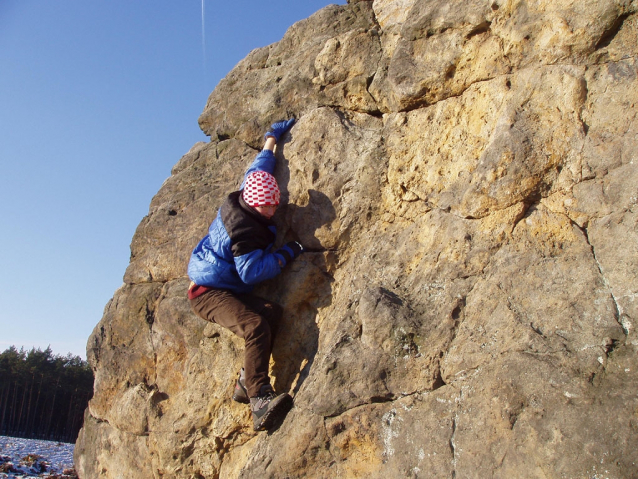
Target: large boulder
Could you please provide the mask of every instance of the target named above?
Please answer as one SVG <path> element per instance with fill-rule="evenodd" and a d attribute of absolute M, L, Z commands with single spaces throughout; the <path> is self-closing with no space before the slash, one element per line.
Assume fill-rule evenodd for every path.
<path fill-rule="evenodd" d="M 291 27 L 280 42 L 249 53 L 214 90 L 199 120 L 211 143 L 197 143 L 175 166 L 134 235 L 124 286 L 116 292 L 90 339 L 86 350 L 96 378 L 95 389 L 76 448 L 76 466 L 82 478 L 385 477 L 634 477 L 638 460 L 638 152 L 638 2 L 627 0 L 471 0 L 374 0 L 329 6 Z M 256 293 L 282 304 L 286 313 L 275 344 L 271 369 L 276 389 L 294 395 L 295 407 L 272 433 L 254 433 L 249 408 L 229 400 L 243 357 L 243 343 L 229 332 L 197 317 L 188 307 L 186 266 L 192 249 L 203 236 L 226 195 L 237 188 L 271 121 L 292 116 L 299 120 L 278 146 L 276 173 L 285 201 L 276 216 L 280 243 L 298 239 L 308 250 L 278 277 L 259 286 Z"/>

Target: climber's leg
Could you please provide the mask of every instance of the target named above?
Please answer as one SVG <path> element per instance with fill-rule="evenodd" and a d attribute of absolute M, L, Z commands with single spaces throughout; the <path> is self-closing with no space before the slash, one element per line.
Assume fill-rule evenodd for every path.
<path fill-rule="evenodd" d="M 268 373 L 272 342 L 277 325 L 282 313 L 282 308 L 278 305 L 249 294 L 235 294 L 226 290 L 213 289 L 192 300 L 191 305 L 193 309 L 200 317 L 218 324 L 228 329 L 245 340 L 245 357 L 244 361 L 246 389 L 249 397 L 258 396 L 261 386 L 270 384 Z"/>

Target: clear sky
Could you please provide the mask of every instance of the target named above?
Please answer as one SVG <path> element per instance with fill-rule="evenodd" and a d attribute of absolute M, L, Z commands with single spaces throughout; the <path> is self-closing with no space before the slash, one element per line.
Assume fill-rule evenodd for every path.
<path fill-rule="evenodd" d="M 86 341 L 116 289 L 120 287 L 129 258 L 129 243 L 151 200 L 169 174 L 172 167 L 197 141 L 208 141 L 196 122 L 216 84 L 251 50 L 280 40 L 289 26 L 331 3 L 344 5 L 346 0 L 231 0 L 0 0 L 0 352 L 13 345 L 27 349 L 51 347 L 57 355 L 74 354 L 85 358 Z"/>

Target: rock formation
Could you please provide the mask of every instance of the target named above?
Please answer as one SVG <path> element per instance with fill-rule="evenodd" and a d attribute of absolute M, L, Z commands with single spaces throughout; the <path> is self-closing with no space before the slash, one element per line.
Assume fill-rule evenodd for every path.
<path fill-rule="evenodd" d="M 130 267 L 87 344 L 88 357 L 96 375 L 95 390 L 76 448 L 76 466 L 82 478 L 281 478 L 286 477 L 629 478 L 638 472 L 638 202 L 638 2 L 634 0 L 353 0 L 344 6 L 329 6 L 292 26 L 278 43 L 250 52 L 213 91 L 199 121 L 211 143 L 197 143 L 178 163 L 152 202 L 132 241 Z M 277 214 L 281 242 L 297 239 L 309 250 L 276 279 L 260 286 L 257 292 L 285 306 L 285 318 L 273 352 L 272 372 L 276 389 L 294 394 L 295 406 L 276 432 L 254 434 L 248 407 L 230 401 L 235 377 L 242 364 L 243 341 L 192 314 L 186 298 L 188 258 L 227 194 L 237 188 L 271 121 L 293 116 L 299 120 L 277 149 L 277 174 L 286 202 Z"/>

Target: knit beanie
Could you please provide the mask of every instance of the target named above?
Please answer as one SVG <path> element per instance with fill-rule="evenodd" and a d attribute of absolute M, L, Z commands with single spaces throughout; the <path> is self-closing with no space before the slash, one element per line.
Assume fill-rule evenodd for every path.
<path fill-rule="evenodd" d="M 255 171 L 246 178 L 245 184 L 242 195 L 245 202 L 251 207 L 273 205 L 279 205 L 280 199 L 280 191 L 276 179 L 270 173 L 263 171 Z"/>

